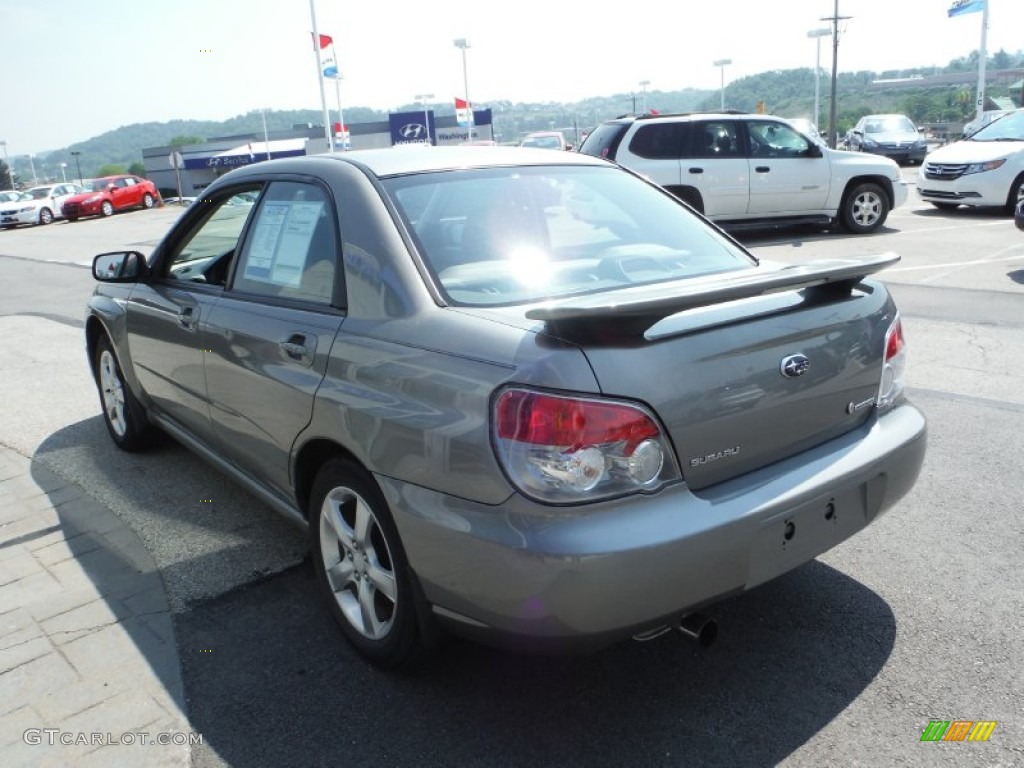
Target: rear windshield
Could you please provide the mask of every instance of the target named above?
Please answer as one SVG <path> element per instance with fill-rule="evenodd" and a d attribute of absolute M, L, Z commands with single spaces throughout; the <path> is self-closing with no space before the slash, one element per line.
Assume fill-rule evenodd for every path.
<path fill-rule="evenodd" d="M 633 285 L 669 281 L 750 267 L 754 262 L 748 254 L 670 195 L 617 167 L 544 166 L 452 171 L 391 178 L 383 182 L 416 240 L 425 262 L 452 303 L 477 306 L 528 303 L 552 297 L 616 289 Z"/>
<path fill-rule="evenodd" d="M 619 143 L 628 126 L 622 123 L 603 123 L 596 127 L 587 137 L 582 144 L 579 150 L 582 153 L 605 158 L 614 158 Z"/>

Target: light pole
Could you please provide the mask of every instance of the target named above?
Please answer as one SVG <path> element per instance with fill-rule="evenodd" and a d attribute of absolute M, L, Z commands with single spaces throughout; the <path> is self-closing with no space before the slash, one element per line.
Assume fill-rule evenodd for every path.
<path fill-rule="evenodd" d="M 818 28 L 807 33 L 808 38 L 816 38 L 816 63 L 814 73 L 815 86 L 814 115 L 813 120 L 815 128 L 820 131 L 820 60 L 821 38 L 832 34 L 831 28 Z"/>
<path fill-rule="evenodd" d="M 467 58 L 466 51 L 470 46 L 468 40 L 464 38 L 454 39 L 454 46 L 462 50 L 462 55 L 464 82 L 464 97 L 466 104 L 466 108 L 469 114 L 470 120 L 470 130 L 471 134 L 470 138 L 472 138 L 472 105 L 470 101 L 468 86 L 468 81 Z"/>
<path fill-rule="evenodd" d="M 650 84 L 650 80 L 643 80 L 638 83 L 642 89 L 642 109 L 643 115 L 647 113 L 646 87 Z"/>
<path fill-rule="evenodd" d="M 63 162 L 59 163 L 61 169 L 62 175 L 62 181 L 66 183 L 66 175 L 65 171 L 67 164 Z"/>
<path fill-rule="evenodd" d="M 435 99 L 435 95 L 431 93 L 432 94 L 419 94 L 414 97 L 416 101 L 420 102 L 423 108 L 424 122 L 427 134 L 427 144 L 433 144 L 430 133 L 430 126 L 426 99 Z"/>
<path fill-rule="evenodd" d="M 7 140 L 0 140 L 0 144 L 3 148 L 4 156 L 4 163 L 7 170 L 8 175 L 11 184 L 11 188 L 14 189 L 14 180 L 9 161 L 8 157 L 7 148 Z"/>
<path fill-rule="evenodd" d="M 81 185 L 84 186 L 84 179 L 81 172 L 79 158 L 81 151 L 71 151 L 70 154 L 75 157 L 76 167 L 78 171 L 79 180 Z"/>
<path fill-rule="evenodd" d="M 721 109 L 723 112 L 725 108 L 724 89 L 724 67 L 733 63 L 731 59 L 721 59 L 713 62 L 713 66 L 720 67 L 720 83 L 721 105 Z"/>

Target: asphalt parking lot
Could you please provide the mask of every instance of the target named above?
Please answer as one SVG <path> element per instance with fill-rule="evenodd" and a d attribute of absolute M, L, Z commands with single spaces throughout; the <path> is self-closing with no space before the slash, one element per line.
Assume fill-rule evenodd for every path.
<path fill-rule="evenodd" d="M 0 232 L 0 398 L 10 405 L 0 426 L 0 441 L 80 486 L 131 524 L 159 566 L 173 609 L 192 727 L 207 737 L 193 756 L 194 765 L 310 765 L 363 760 L 392 765 L 584 766 L 791 765 L 1024 766 L 1024 575 L 1020 545 L 1024 532 L 1024 496 L 1019 483 L 1024 447 L 1024 237 L 1001 212 L 935 211 L 912 195 L 908 205 L 893 212 L 884 230 L 867 238 L 815 232 L 758 233 L 740 238 L 759 258 L 795 261 L 898 252 L 902 262 L 881 274 L 901 306 L 910 351 L 909 395 L 929 418 L 929 452 L 919 484 L 907 499 L 864 533 L 785 577 L 718 606 L 719 642 L 705 650 L 671 637 L 619 646 L 594 656 L 566 659 L 520 657 L 453 641 L 415 675 L 384 675 L 365 664 L 342 643 L 312 586 L 302 534 L 186 451 L 167 441 L 148 454 L 124 455 L 109 445 L 85 362 L 81 334 L 83 307 L 92 285 L 86 266 L 96 252 L 126 248 L 149 251 L 181 211 L 168 207 L 82 222 Z M 998 724 L 986 743 L 921 743 L 922 730 L 933 720 L 995 720 Z"/>

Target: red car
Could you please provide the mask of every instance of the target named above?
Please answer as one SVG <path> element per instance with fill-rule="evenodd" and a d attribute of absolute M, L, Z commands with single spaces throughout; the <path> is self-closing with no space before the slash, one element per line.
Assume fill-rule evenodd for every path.
<path fill-rule="evenodd" d="M 118 175 L 96 179 L 91 182 L 91 191 L 76 195 L 66 200 L 62 207 L 63 216 L 71 223 L 81 217 L 99 215 L 106 217 L 112 215 L 115 211 L 136 208 L 152 208 L 159 199 L 159 194 L 153 182 L 133 175 Z"/>

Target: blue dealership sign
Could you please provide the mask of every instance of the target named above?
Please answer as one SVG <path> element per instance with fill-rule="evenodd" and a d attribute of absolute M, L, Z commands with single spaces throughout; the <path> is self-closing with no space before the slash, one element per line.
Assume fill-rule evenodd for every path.
<path fill-rule="evenodd" d="M 412 112 L 394 113 L 389 114 L 389 124 L 392 144 L 436 144 L 436 131 L 433 110 Z"/>

